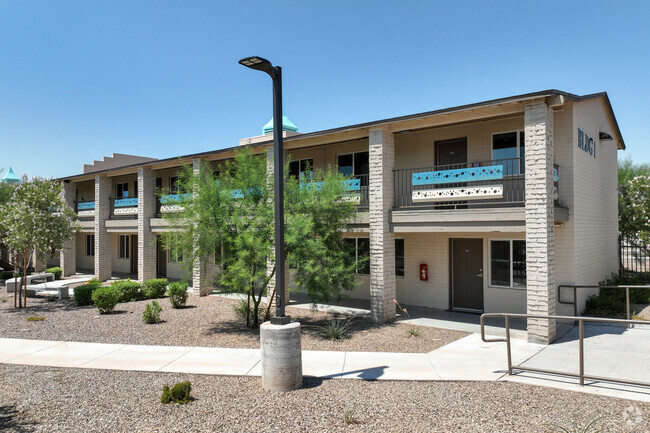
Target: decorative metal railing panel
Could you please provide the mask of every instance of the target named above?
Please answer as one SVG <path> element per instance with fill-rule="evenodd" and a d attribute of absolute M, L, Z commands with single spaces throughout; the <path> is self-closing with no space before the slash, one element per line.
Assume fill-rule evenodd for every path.
<path fill-rule="evenodd" d="M 135 198 L 131 198 L 117 199 L 114 201 L 114 205 L 116 208 L 121 207 L 133 207 L 138 205 L 138 199 L 137 197 Z"/>
<path fill-rule="evenodd" d="M 77 209 L 81 211 L 82 210 L 94 210 L 95 208 L 95 202 L 93 201 L 89 202 L 81 202 L 77 203 Z"/>
<path fill-rule="evenodd" d="M 437 185 L 464 182 L 469 182 L 493 180 L 499 180 L 503 178 L 503 165 L 493 165 L 495 166 L 477 167 L 437 171 L 418 173 L 412 174 L 412 183 L 414 186 L 427 185 Z"/>

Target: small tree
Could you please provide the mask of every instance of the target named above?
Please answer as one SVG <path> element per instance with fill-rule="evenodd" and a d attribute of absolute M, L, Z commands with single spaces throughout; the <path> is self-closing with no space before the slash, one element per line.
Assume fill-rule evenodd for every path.
<path fill-rule="evenodd" d="M 646 176 L 650 175 L 650 164 L 644 163 L 634 163 L 632 159 L 628 157 L 619 161 L 618 168 L 618 176 L 619 194 L 618 198 L 619 216 L 619 231 L 622 236 L 630 242 L 637 242 L 638 238 L 637 233 L 644 229 L 644 224 L 635 212 L 635 208 L 643 203 L 636 202 L 638 201 L 640 190 L 631 191 L 631 182 L 638 176 Z M 637 187 L 641 185 L 637 182 Z"/>
<path fill-rule="evenodd" d="M 250 149 L 244 148 L 233 160 L 225 163 L 217 180 L 209 163 L 203 162 L 197 172 L 188 166 L 180 176 L 179 184 L 181 189 L 192 194 L 181 195 L 178 203 L 183 210 L 163 216 L 173 228 L 162 237 L 167 248 L 180 248 L 188 273 L 197 261 L 204 270 L 209 261 L 218 256 L 222 270 L 216 281 L 224 290 L 248 294 L 247 326 L 258 327 L 261 300 L 278 268 L 277 264 L 269 268 L 269 263 L 274 263 L 274 228 L 273 179 L 266 169 L 266 159 L 252 154 Z M 325 172 L 315 172 L 301 182 L 296 179 L 288 179 L 285 185 L 285 247 L 287 259 L 296 266 L 296 284 L 307 291 L 313 302 L 342 296 L 343 291 L 354 288 L 355 263 L 340 234 L 355 215 L 356 205 L 347 198 L 346 178 L 338 172 L 329 170 Z M 270 313 L 270 304 L 262 318 L 267 319 Z M 275 293 L 267 293 L 271 299 Z"/>
<path fill-rule="evenodd" d="M 625 217 L 627 221 L 625 226 L 628 233 L 625 234 L 639 240 L 646 245 L 650 245 L 650 176 L 646 175 L 636 176 L 627 182 L 624 200 L 626 204 L 626 213 Z"/>
<path fill-rule="evenodd" d="M 0 234 L 8 250 L 13 253 L 16 267 L 22 267 L 22 281 L 21 288 L 15 290 L 15 306 L 22 308 L 26 305 L 26 282 L 27 269 L 31 264 L 32 257 L 35 251 L 38 258 L 42 260 L 44 252 L 54 252 L 63 248 L 65 242 L 71 238 L 74 228 L 75 213 L 63 200 L 61 193 L 61 185 L 55 181 L 38 178 L 34 178 L 30 181 L 25 178 L 22 183 L 15 187 L 9 201 L 0 206 Z"/>

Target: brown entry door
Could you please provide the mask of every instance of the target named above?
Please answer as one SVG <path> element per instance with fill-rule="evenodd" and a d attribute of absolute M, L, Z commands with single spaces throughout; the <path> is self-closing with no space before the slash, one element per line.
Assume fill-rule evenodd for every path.
<path fill-rule="evenodd" d="M 483 311 L 483 243 L 482 239 L 451 239 L 451 255 L 452 261 L 451 265 L 452 269 L 452 309 L 466 310 Z"/>

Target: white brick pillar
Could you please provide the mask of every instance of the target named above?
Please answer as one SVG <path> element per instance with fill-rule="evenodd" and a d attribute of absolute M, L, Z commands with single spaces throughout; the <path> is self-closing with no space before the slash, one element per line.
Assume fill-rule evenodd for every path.
<path fill-rule="evenodd" d="M 374 322 L 381 323 L 393 320 L 395 316 L 395 307 L 393 301 L 396 295 L 395 264 L 395 248 L 394 235 L 390 232 L 389 219 L 389 212 L 393 205 L 394 183 L 393 171 L 394 165 L 394 135 L 385 129 L 374 129 L 369 132 L 369 217 L 370 239 L 370 285 L 371 317 Z"/>
<path fill-rule="evenodd" d="M 266 162 L 267 180 L 271 185 L 272 188 L 274 180 L 273 176 L 274 172 L 274 147 L 269 147 L 266 154 L 267 158 Z M 288 263 L 285 259 L 284 271 L 285 279 L 285 308 L 289 303 L 290 299 L 289 284 L 290 273 Z M 270 280 L 267 287 L 267 298 L 273 309 L 275 306 L 275 296 L 271 297 L 275 288 L 276 281 L 275 274 Z M 270 275 L 275 264 L 273 260 L 267 260 L 267 275 Z M 273 243 L 271 247 L 273 253 L 275 247 Z M 274 315 L 274 310 L 272 310 L 270 314 Z M 280 269 L 276 269 L 276 273 L 280 271 Z"/>
<path fill-rule="evenodd" d="M 65 243 L 64 247 L 60 252 L 60 266 L 62 269 L 62 276 L 70 276 L 76 274 L 76 240 L 77 234 L 73 233 L 70 239 Z M 70 182 L 64 182 L 62 185 L 62 189 L 61 193 L 63 201 L 74 210 L 75 208 L 76 192 L 77 190 L 76 185 Z"/>
<path fill-rule="evenodd" d="M 94 258 L 95 266 L 94 273 L 95 277 L 101 281 L 105 281 L 110 279 L 112 275 L 112 268 L 111 239 L 106 227 L 106 222 L 109 218 L 111 206 L 110 199 L 111 201 L 112 180 L 104 176 L 98 174 L 95 178 L 95 254 Z"/>
<path fill-rule="evenodd" d="M 156 277 L 156 255 L 157 251 L 155 234 L 151 232 L 150 220 L 155 214 L 156 207 L 155 184 L 155 177 L 153 172 L 149 168 L 140 167 L 138 170 L 138 281 L 143 282 Z"/>
<path fill-rule="evenodd" d="M 192 281 L 192 293 L 201 296 L 205 296 L 212 292 L 213 288 L 213 282 L 215 275 L 216 266 L 214 264 L 214 256 L 212 255 L 208 258 L 206 266 L 202 267 L 201 260 L 197 259 L 193 264 Z M 198 174 L 200 169 L 201 161 L 200 159 L 193 159 L 193 166 L 194 174 Z M 198 192 L 194 191 L 193 193 L 195 197 L 198 196 Z"/>
<path fill-rule="evenodd" d="M 553 179 L 553 110 L 545 103 L 525 105 L 525 191 L 527 296 L 527 314 L 554 315 L 556 306 L 555 261 Z M 556 338 L 556 322 L 540 319 L 528 319 L 528 341 L 548 344 Z"/>

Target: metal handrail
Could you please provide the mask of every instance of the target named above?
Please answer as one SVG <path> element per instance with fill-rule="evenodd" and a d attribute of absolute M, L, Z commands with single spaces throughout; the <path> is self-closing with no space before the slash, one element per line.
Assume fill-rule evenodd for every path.
<path fill-rule="evenodd" d="M 587 285 L 571 285 L 563 284 L 558 286 L 558 303 L 566 305 L 573 305 L 574 316 L 578 316 L 577 307 L 577 289 L 615 289 L 626 289 L 626 316 L 627 320 L 631 320 L 630 297 L 630 289 L 639 288 L 650 288 L 650 285 L 627 285 L 609 286 Z M 573 302 L 567 301 L 562 301 L 561 292 L 562 288 L 573 288 Z"/>
<path fill-rule="evenodd" d="M 506 342 L 507 352 L 508 375 L 512 375 L 514 369 L 518 370 L 561 375 L 573 377 L 578 377 L 583 387 L 585 379 L 600 381 L 605 381 L 640 386 L 650 386 L 650 383 L 612 378 L 587 375 L 584 374 L 584 322 L 590 322 L 633 325 L 638 324 L 648 325 L 650 323 L 639 320 L 613 319 L 605 318 L 587 317 L 526 314 L 504 313 L 485 313 L 480 316 L 481 338 L 484 342 Z M 579 330 L 579 374 L 574 373 L 514 365 L 512 363 L 510 328 L 509 318 L 536 319 L 574 321 L 578 322 Z M 506 334 L 506 338 L 486 338 L 485 334 L 484 317 L 503 317 L 505 320 Z"/>

